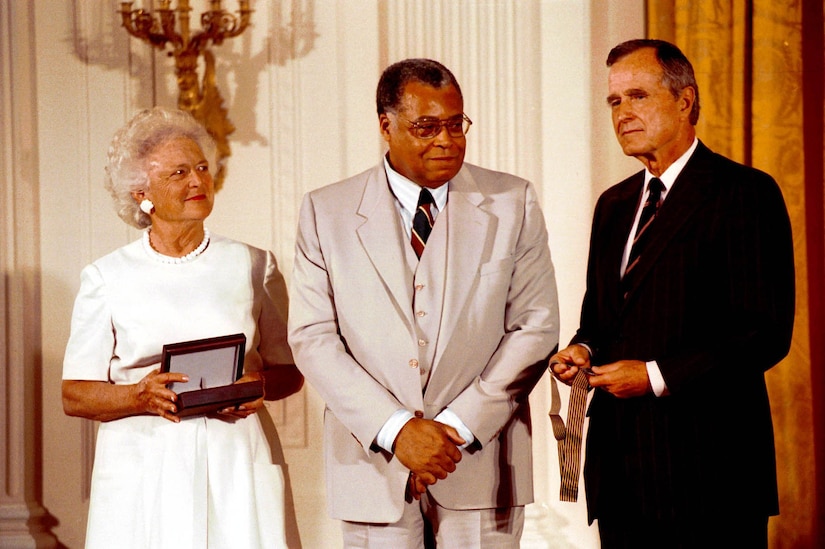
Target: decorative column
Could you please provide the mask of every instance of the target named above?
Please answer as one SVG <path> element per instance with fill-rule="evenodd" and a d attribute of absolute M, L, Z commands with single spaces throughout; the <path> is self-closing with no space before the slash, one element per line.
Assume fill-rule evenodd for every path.
<path fill-rule="evenodd" d="M 42 468 L 41 431 L 40 293 L 39 254 L 36 115 L 32 20 L 31 10 L 26 0 L 12 0 L 0 4 L 0 117 L 0 176 L 3 182 L 0 198 L 0 312 L 0 366 L 4 375 L 0 376 L 0 430 L 3 442 L 0 465 L 0 546 L 12 548 L 55 547 L 57 542 L 49 530 L 54 521 L 41 505 L 42 487 L 40 472 Z"/>

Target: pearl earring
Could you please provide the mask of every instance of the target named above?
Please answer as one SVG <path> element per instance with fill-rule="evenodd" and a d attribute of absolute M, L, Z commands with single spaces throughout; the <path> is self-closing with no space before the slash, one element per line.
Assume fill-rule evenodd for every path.
<path fill-rule="evenodd" d="M 154 206 L 151 200 L 147 199 L 143 199 L 145 200 L 142 200 L 139 206 L 140 210 L 141 210 L 148 215 L 150 215 L 154 210 Z"/>

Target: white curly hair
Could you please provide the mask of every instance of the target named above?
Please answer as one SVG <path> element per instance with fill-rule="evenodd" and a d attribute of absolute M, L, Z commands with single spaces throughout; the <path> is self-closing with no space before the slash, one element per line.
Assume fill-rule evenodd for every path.
<path fill-rule="evenodd" d="M 117 213 L 122 220 L 135 227 L 144 228 L 151 225 L 151 218 L 141 210 L 131 193 L 147 189 L 150 184 L 147 157 L 160 145 L 170 139 L 185 137 L 190 139 L 198 145 L 209 163 L 210 170 L 213 174 L 216 167 L 216 143 L 204 127 L 187 112 L 181 110 L 155 107 L 138 112 L 124 127 L 116 132 L 109 147 L 105 169 L 104 186 L 112 195 Z"/>

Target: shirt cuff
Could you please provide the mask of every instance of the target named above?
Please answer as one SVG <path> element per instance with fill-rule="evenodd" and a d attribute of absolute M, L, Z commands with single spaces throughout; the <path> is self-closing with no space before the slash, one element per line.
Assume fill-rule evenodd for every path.
<path fill-rule="evenodd" d="M 668 394 L 667 386 L 656 361 L 650 361 L 645 363 L 650 384 L 655 396 L 660 397 Z"/>
<path fill-rule="evenodd" d="M 458 448 L 464 449 L 475 441 L 475 437 L 468 427 L 463 422 L 453 411 L 448 408 L 444 408 L 434 419 L 434 420 L 447 425 L 453 427 L 466 442 Z"/>
<path fill-rule="evenodd" d="M 394 453 L 394 443 L 400 430 L 408 421 L 414 417 L 412 413 L 404 409 L 399 409 L 391 415 L 387 422 L 383 425 L 375 439 L 376 444 L 383 449 L 392 454 Z"/>

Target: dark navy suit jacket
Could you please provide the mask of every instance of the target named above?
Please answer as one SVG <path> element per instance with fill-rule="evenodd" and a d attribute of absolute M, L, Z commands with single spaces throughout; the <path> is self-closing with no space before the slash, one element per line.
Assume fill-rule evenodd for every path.
<path fill-rule="evenodd" d="M 778 514 L 774 437 L 764 373 L 788 353 L 792 334 L 795 295 L 792 235 L 787 211 L 779 188 L 769 175 L 715 154 L 701 143 L 675 182 L 650 229 L 651 238 L 624 289 L 620 283 L 620 262 L 642 190 L 645 175 L 641 171 L 607 190 L 597 202 L 592 229 L 586 291 L 580 325 L 573 342 L 586 342 L 593 350 L 592 364 L 601 365 L 624 359 L 656 360 L 671 395 L 619 399 L 600 389 L 595 392 L 588 411 L 590 421 L 586 450 L 585 479 L 590 521 L 601 516 L 666 518 L 671 515 L 700 517 L 736 509 L 751 517 Z"/>

